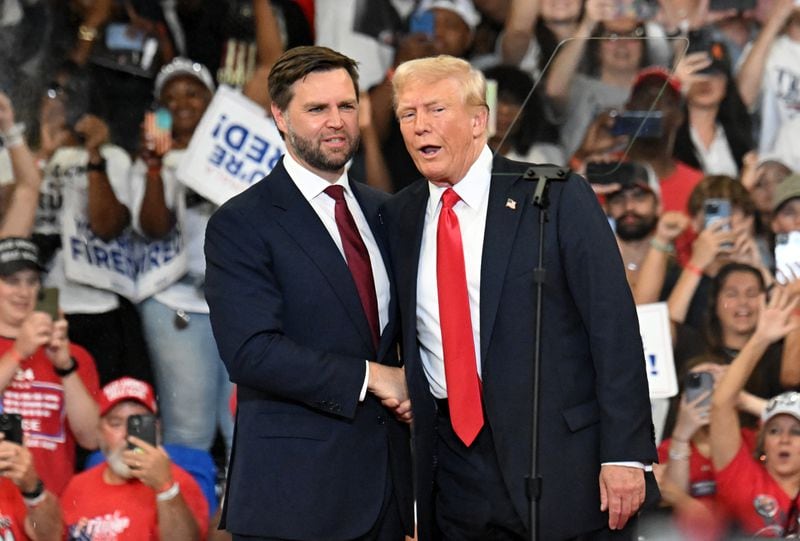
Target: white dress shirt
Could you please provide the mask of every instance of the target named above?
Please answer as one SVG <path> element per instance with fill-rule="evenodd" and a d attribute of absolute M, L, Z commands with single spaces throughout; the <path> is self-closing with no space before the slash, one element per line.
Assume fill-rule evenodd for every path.
<path fill-rule="evenodd" d="M 333 184 L 343 186 L 345 201 L 368 251 L 375 285 L 379 319 L 379 327 L 382 331 L 388 323 L 390 295 L 390 288 L 388 275 L 382 256 L 370 227 L 359 204 L 352 193 L 346 170 Z M 292 180 L 318 216 L 333 240 L 342 256 L 346 260 L 340 234 L 335 219 L 335 200 L 323 191 L 332 184 L 302 166 L 287 152 L 284 156 L 284 166 Z M 360 395 L 360 400 L 364 400 L 369 376 L 369 366 L 368 361 L 365 378 Z"/>
<path fill-rule="evenodd" d="M 436 241 L 438 220 L 441 208 L 441 196 L 447 188 L 437 186 L 429 182 L 429 197 L 425 217 L 419 261 L 417 285 L 417 333 L 422 363 L 432 394 L 437 398 L 445 398 L 447 394 L 445 378 L 438 298 L 436 263 L 437 257 Z M 471 321 L 478 375 L 481 375 L 480 341 L 480 284 L 481 264 L 491 176 L 492 156 L 489 147 L 485 147 L 462 180 L 454 185 L 453 189 L 462 199 L 452 207 L 458 218 L 464 253 Z"/>

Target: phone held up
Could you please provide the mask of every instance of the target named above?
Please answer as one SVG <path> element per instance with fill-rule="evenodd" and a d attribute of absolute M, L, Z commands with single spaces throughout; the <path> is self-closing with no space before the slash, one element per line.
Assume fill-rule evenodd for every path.
<path fill-rule="evenodd" d="M 648 138 L 660 138 L 663 132 L 663 114 L 661 111 L 633 110 L 624 110 L 620 111 L 612 111 L 613 124 L 611 128 L 611 134 L 615 136 L 625 135 L 633 137 Z"/>
<path fill-rule="evenodd" d="M 153 446 L 157 446 L 156 427 L 156 417 L 152 414 L 140 414 L 138 415 L 130 415 L 127 420 L 127 436 L 134 436 L 144 441 Z M 128 449 L 134 449 L 138 448 L 133 444 L 128 441 Z"/>
<path fill-rule="evenodd" d="M 146 142 L 148 149 L 155 152 L 158 156 L 162 156 L 171 149 L 172 141 L 172 118 L 168 109 L 160 107 L 154 110 L 149 110 L 145 112 L 144 125 Z"/>
<path fill-rule="evenodd" d="M 693 402 L 703 394 L 708 393 L 707 397 L 700 401 L 698 405 L 703 406 L 709 406 L 711 401 L 711 392 L 714 386 L 714 378 L 712 373 L 706 371 L 688 372 L 684 381 L 684 391 L 687 402 Z"/>
<path fill-rule="evenodd" d="M 4 434 L 4 439 L 18 444 L 22 446 L 23 439 L 22 416 L 18 414 L 2 413 L 0 416 L 0 433 Z"/>
<path fill-rule="evenodd" d="M 41 289 L 34 311 L 44 312 L 51 316 L 51 318 L 55 321 L 59 319 L 59 288 L 51 287 Z"/>
<path fill-rule="evenodd" d="M 411 16 L 409 23 L 409 34 L 424 34 L 430 39 L 434 39 L 435 25 L 435 16 L 433 10 L 426 10 L 422 12 L 418 11 Z"/>

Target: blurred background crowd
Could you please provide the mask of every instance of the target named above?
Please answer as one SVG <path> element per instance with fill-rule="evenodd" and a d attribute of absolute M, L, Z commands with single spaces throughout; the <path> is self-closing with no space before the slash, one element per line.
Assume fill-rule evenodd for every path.
<path fill-rule="evenodd" d="M 267 75 L 274 60 L 291 46 L 325 44 L 359 61 L 361 147 L 351 166 L 351 176 L 388 192 L 396 192 L 420 177 L 405 149 L 392 108 L 391 81 L 395 66 L 409 59 L 445 53 L 467 59 L 497 85 L 491 150 L 517 160 L 565 165 L 587 176 L 607 212 L 636 303 L 667 302 L 680 390 L 656 428 L 663 461 L 657 468 L 664 504 L 653 520 L 672 522 L 675 538 L 717 539 L 738 531 L 759 531 L 748 512 L 788 533 L 787 522 L 766 501 L 743 513 L 721 491 L 741 489 L 734 478 L 716 479 L 710 391 L 753 341 L 767 342 L 741 389 L 734 387 L 743 444 L 763 462 L 765 442 L 756 435 L 766 399 L 800 387 L 800 312 L 787 312 L 788 324 L 764 298 L 777 284 L 792 295 L 800 292 L 800 4 L 786 0 L 2 0 L 0 12 L 0 236 L 32 238 L 44 270 L 39 288 L 58 287 L 60 310 L 53 325 L 67 321 L 69 342 L 80 347 L 82 390 L 62 389 L 67 416 L 48 432 L 29 423 L 24 427 L 46 486 L 57 496 L 97 443 L 92 428 L 69 418 L 75 406 L 109 382 L 128 376 L 155 385 L 164 443 L 173 446 L 206 490 L 210 516 L 216 511 L 233 430 L 232 388 L 216 351 L 203 292 L 205 224 L 216 206 L 178 181 L 175 171 L 219 85 L 235 87 L 268 112 Z M 109 241 L 130 230 L 146 239 L 173 239 L 188 252 L 187 271 L 144 300 L 133 302 L 113 290 L 73 280 L 65 270 L 65 252 L 81 248 L 65 241 L 63 222 L 81 214 L 93 236 Z M 39 345 L 32 327 L 38 311 L 15 305 L 15 290 L 26 286 L 4 269 L 0 291 L 0 353 L 16 348 L 20 368 Z M 19 412 L 20 380 L 0 376 L 0 399 L 6 412 Z M 795 473 L 800 490 L 800 403 L 783 411 L 797 418 Z M 169 112 L 167 134 L 152 130 L 159 107 Z M 660 527 L 641 534 L 652 539 L 664 534 Z"/>

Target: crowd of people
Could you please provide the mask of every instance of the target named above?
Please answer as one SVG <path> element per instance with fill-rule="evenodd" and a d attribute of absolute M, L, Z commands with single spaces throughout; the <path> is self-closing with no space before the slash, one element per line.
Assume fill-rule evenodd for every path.
<path fill-rule="evenodd" d="M 602 269 L 597 251 L 621 265 L 635 304 L 667 303 L 679 392 L 655 430 L 659 461 L 653 468 L 662 495 L 659 507 L 642 511 L 690 539 L 722 539 L 738 534 L 783 536 L 800 531 L 800 311 L 800 150 L 800 9 L 793 0 L 740 1 L 718 9 L 711 0 L 99 0 L 89 1 L 7 0 L 0 5 L 0 427 L 20 414 L 24 439 L 0 440 L 0 532 L 31 539 L 179 539 L 226 538 L 216 529 L 227 468 L 234 455 L 233 479 L 266 486 L 229 491 L 228 524 L 288 523 L 274 535 L 287 538 L 307 506 L 343 503 L 288 498 L 299 478 L 281 479 L 283 464 L 253 472 L 271 457 L 262 450 L 244 452 L 242 430 L 252 430 L 261 415 L 294 424 L 313 380 L 295 386 L 269 363 L 293 354 L 300 368 L 309 352 L 262 343 L 260 324 L 309 348 L 375 360 L 359 339 L 327 334 L 350 315 L 325 313 L 329 296 L 312 275 L 272 260 L 303 261 L 305 256 L 271 237 L 257 257 L 247 254 L 261 239 L 255 225 L 212 219 L 219 206 L 179 179 L 182 161 L 220 85 L 235 87 L 259 108 L 285 141 L 287 156 L 269 178 L 296 179 L 305 165 L 303 124 L 293 106 L 298 80 L 342 95 L 347 105 L 352 81 L 358 93 L 343 123 L 356 143 L 345 165 L 350 179 L 387 194 L 404 193 L 385 206 L 392 264 L 377 272 L 384 241 L 362 231 L 383 198 L 345 186 L 345 197 L 365 207 L 354 215 L 372 261 L 378 313 L 368 322 L 381 358 L 344 375 L 321 374 L 319 386 L 362 389 L 357 407 L 404 426 L 387 429 L 393 450 L 404 436 L 409 391 L 418 445 L 449 397 L 440 358 L 443 338 L 427 330 L 440 324 L 435 305 L 389 303 L 390 295 L 436 294 L 436 283 L 408 282 L 425 263 L 436 207 L 413 206 L 424 217 L 418 229 L 403 229 L 400 211 L 419 177 L 454 185 L 472 174 L 431 169 L 424 155 L 450 151 L 465 164 L 486 165 L 496 158 L 569 166 L 598 202 L 614 236 L 581 253 L 591 268 Z M 465 61 L 492 84 L 484 139 L 435 117 L 437 137 L 421 133 L 422 98 L 455 95 L 474 79 L 458 66 L 417 63 L 440 55 Z M 509 463 L 523 460 L 509 444 L 498 395 L 519 407 L 528 401 L 485 373 L 479 395 L 495 440 L 475 436 L 484 455 L 467 457 L 481 468 L 491 452 L 503 455 L 491 474 L 500 487 Z M 341 472 L 372 462 L 393 482 L 374 486 L 379 496 L 398 490 L 398 508 L 374 502 L 376 513 L 395 513 L 408 532 L 404 500 L 412 492 L 393 476 L 405 466 L 375 459 L 367 445 L 361 455 L 339 456 Z M 381 331 L 394 328 L 395 309 L 400 309 L 405 351 L 421 348 L 405 394 L 395 388 L 399 360 L 386 351 Z M 465 246 L 470 303 L 479 285 L 485 303 L 479 254 L 495 249 L 493 214 L 483 211 L 487 240 Z M 609 274 L 609 291 L 599 297 L 572 265 L 584 264 L 564 256 L 563 298 L 581 293 L 602 303 L 618 285 Z M 327 46 L 346 57 L 321 56 L 322 71 L 312 67 L 285 55 L 300 46 Z M 562 243 L 577 231 L 558 221 L 574 211 L 592 229 L 596 216 L 582 213 L 586 193 L 557 193 L 580 202 L 556 215 Z M 246 500 L 271 498 L 269 480 L 286 490 L 274 513 L 253 517 Z M 270 268 L 272 282 L 250 291 L 235 271 L 250 272 L 251 258 Z M 129 420 L 158 415 L 157 441 L 126 436 Z M 488 320 L 473 313 L 473 327 L 495 323 L 502 344 L 522 328 L 500 312 Z M 323 206 L 306 197 L 335 240 L 340 216 L 332 196 Z M 650 453 L 645 444 L 602 465 L 634 460 L 649 471 Z M 522 495 L 521 478 L 496 494 L 519 512 Z M 574 404 L 592 400 L 588 379 L 570 389 Z M 499 353 L 476 338 L 476 367 Z M 107 280 L 84 272 L 86 261 L 119 274 Z M 266 290 L 275 304 L 250 312 L 248 303 Z M 576 327 L 546 327 L 546 339 L 559 342 Z M 608 376 L 591 340 L 598 385 Z M 312 539 L 330 525 L 307 521 L 305 537 Z M 579 378 L 577 369 L 561 369 L 546 378 Z M 206 229 L 211 219 L 209 260 L 214 266 L 206 276 Z M 548 316 L 572 322 L 553 300 Z M 467 89 L 465 107 L 488 105 Z M 437 521 L 422 501 L 417 521 Z M 361 428 L 341 437 L 374 442 Z M 564 355 L 560 348 L 545 342 L 544 355 Z M 576 435 L 583 422 L 563 413 Z M 333 398 L 318 408 L 337 416 Z M 262 367 L 247 364 L 269 349 Z M 425 74 L 440 68 L 442 86 Z M 456 429 L 446 447 L 465 441 Z M 307 484 L 327 474 L 309 469 Z M 545 499 L 548 521 L 560 518 Z M 511 538 L 526 528 L 511 520 Z M 689 388 L 700 380 L 707 386 L 699 395 Z M 434 481 L 418 469 L 416 484 Z M 518 198 L 510 194 L 505 207 L 514 211 Z M 584 321 L 601 316 L 578 308 Z M 547 531 L 576 534 L 563 524 Z M 56 294 L 55 309 L 40 301 Z M 403 244 L 416 234 L 422 247 Z M 436 482 L 466 483 L 455 475 Z M 433 452 L 422 442 L 417 458 Z M 493 162 L 509 176 L 517 169 Z M 160 274 L 141 287 L 149 270 Z M 342 528 L 344 537 L 364 533 Z"/>

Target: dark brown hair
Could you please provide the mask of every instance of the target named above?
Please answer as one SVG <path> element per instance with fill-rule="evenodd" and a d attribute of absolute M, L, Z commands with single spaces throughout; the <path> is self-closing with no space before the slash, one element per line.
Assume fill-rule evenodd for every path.
<path fill-rule="evenodd" d="M 286 109 L 293 96 L 292 85 L 312 72 L 325 71 L 330 71 L 338 69 L 345 69 L 353 82 L 356 93 L 358 95 L 358 80 L 357 63 L 352 59 L 327 47 L 315 46 L 301 46 L 290 49 L 280 56 L 271 69 L 268 80 L 269 91 L 272 102 L 282 111 Z"/>
<path fill-rule="evenodd" d="M 750 196 L 748 191 L 738 180 L 728 176 L 722 175 L 710 175 L 703 178 L 700 183 L 696 185 L 691 194 L 688 203 L 688 211 L 691 216 L 697 216 L 702 209 L 705 201 L 710 198 L 720 198 L 730 200 L 732 206 L 740 209 L 747 216 L 753 216 L 755 212 L 755 205 Z"/>

